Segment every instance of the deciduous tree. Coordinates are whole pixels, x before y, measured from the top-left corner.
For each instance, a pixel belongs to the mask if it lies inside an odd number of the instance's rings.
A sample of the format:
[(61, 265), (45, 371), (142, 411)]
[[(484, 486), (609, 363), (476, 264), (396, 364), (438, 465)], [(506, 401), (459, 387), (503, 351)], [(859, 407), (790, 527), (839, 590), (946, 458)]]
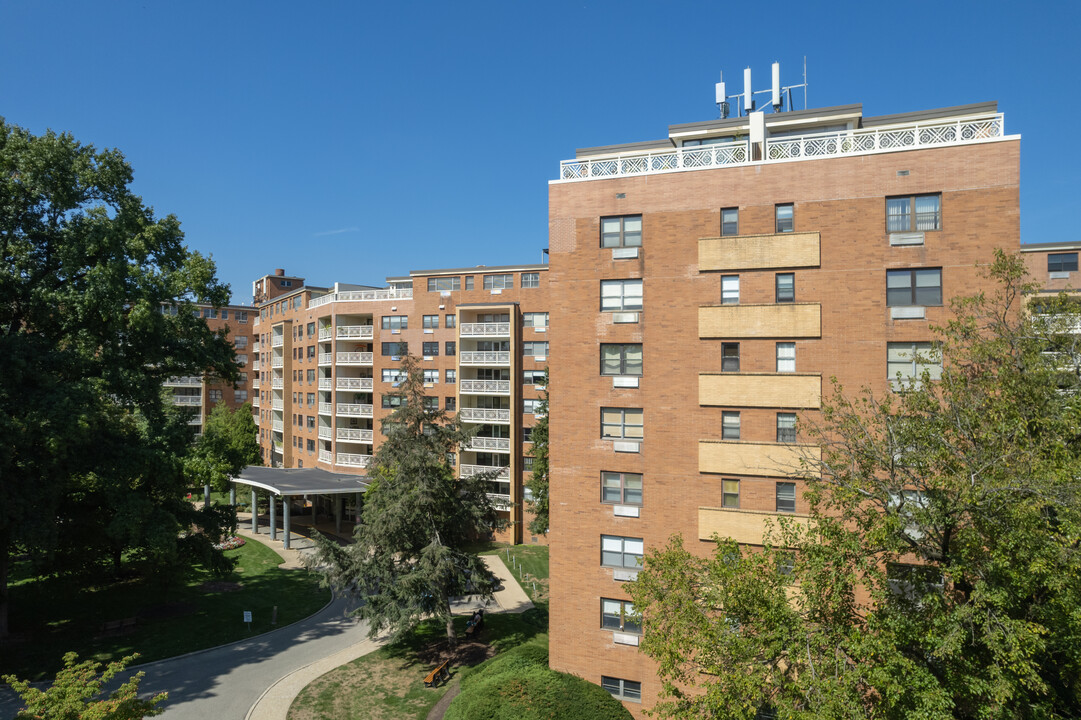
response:
[(537, 534), (547, 534), (549, 529), (549, 443), (548, 392), (549, 374), (546, 368), (543, 384), (544, 389), (537, 415), (537, 419), (531, 434), (533, 469), (526, 486), (530, 491), (532, 496), (527, 505), (533, 516), (528, 527), (531, 532)]
[(812, 431), (823, 453), (806, 464), (810, 521), (781, 520), (763, 548), (746, 548), (719, 537), (709, 558), (688, 550), (678, 538), (646, 557), (645, 568), (630, 591), (645, 623), (641, 650), (659, 662), (666, 697), (659, 707), (661, 716), (751, 718), (767, 707), (779, 718), (1066, 718), (1081, 715), (1081, 506), (1078, 501), (1081, 410), (1074, 331), (1079, 317), (1062, 302), (1051, 302), (1048, 313), (1033, 316), (1020, 307), (1030, 288), (1019, 259), (999, 254), (990, 270), (996, 291), (953, 301), (954, 319), (938, 330), (943, 366), (941, 377), (900, 384), (900, 392), (847, 394), (839, 387)]

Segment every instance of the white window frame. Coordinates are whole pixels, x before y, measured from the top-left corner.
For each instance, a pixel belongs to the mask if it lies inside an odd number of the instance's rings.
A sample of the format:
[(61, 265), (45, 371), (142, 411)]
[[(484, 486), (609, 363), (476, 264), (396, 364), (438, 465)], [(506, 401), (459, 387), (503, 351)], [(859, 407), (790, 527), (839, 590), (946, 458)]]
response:
[[(606, 440), (642, 442), (644, 436), (644, 412), (642, 408), (601, 407), (601, 438)], [(618, 422), (615, 420), (618, 412)], [(613, 434), (617, 429), (619, 434)]]
[[(644, 542), (642, 538), (638, 538), (623, 536), (605, 535), (601, 534), (601, 567), (632, 569), (636, 570), (641, 569), (644, 555)], [(619, 557), (617, 561), (614, 557), (617, 553)]]
[(602, 280), (600, 284), (601, 290), (601, 295), (600, 299), (602, 312), (620, 312), (639, 311), (643, 309), (643, 279), (626, 279), (624, 280)]
[(776, 372), (781, 373), (792, 373), (796, 372), (796, 342), (778, 342), (776, 345)]

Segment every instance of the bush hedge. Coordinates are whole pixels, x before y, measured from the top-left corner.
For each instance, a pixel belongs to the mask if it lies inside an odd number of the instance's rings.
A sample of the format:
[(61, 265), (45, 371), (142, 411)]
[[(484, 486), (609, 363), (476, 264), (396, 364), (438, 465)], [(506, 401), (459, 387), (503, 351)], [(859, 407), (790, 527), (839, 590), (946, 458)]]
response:
[(452, 702), (443, 720), (556, 720), (566, 718), (588, 718), (600, 720), (628, 720), (633, 716), (605, 690), (574, 675), (552, 671), (548, 666), (547, 637), (535, 639), (500, 654), (462, 675), (460, 695)]

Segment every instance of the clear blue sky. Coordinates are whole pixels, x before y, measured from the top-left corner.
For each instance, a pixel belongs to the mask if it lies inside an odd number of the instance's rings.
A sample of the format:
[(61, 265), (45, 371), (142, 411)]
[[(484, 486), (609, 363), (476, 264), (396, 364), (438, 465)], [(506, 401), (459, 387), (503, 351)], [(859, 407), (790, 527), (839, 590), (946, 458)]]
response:
[(178, 215), (190, 246), (215, 257), (220, 277), (233, 286), (234, 302), (250, 302), (250, 281), (279, 267), (316, 285), (335, 282), (381, 283), (385, 276), (434, 267), (539, 262), (547, 240), (547, 183), (576, 148), (665, 137), (667, 124), (716, 118), (712, 87), (721, 70), (738, 90), (745, 65), (753, 67), (757, 86), (766, 87), (770, 62), (780, 61), (784, 84), (797, 82), (807, 56), (812, 107), (861, 102), (869, 116), (997, 99), (1009, 134), (1022, 134), (1022, 242), (1077, 239), (1081, 106), (1081, 2), (750, 2), (437, 2), (46, 1), (6, 0), (0, 5), (0, 115), (33, 131), (68, 131), (85, 143), (122, 149), (135, 169), (135, 189), (157, 213)]

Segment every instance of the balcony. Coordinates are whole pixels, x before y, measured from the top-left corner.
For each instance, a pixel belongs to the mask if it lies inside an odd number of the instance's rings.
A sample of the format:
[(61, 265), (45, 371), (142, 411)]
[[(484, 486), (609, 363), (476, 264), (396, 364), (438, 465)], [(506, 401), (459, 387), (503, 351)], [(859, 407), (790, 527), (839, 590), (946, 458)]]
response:
[(369, 404), (343, 403), (337, 403), (336, 412), (338, 416), (368, 418), (373, 418), (373, 405)]
[(343, 453), (339, 452), (336, 456), (335, 464), (342, 466), (359, 467), (364, 468), (368, 466), (372, 459), (372, 455), (351, 453)]
[(175, 395), (173, 398), (173, 404), (179, 406), (198, 406), (202, 405), (202, 399), (201, 395)]
[(201, 415), (197, 415), (188, 421), (188, 425), (198, 426), (202, 424), (202, 419)]
[(374, 326), (366, 325), (357, 325), (353, 326), (347, 325), (339, 325), (336, 329), (336, 338), (345, 340), (352, 339), (372, 339), (374, 336)]
[(260, 400), (257, 394), (255, 396), (251, 398), (251, 404), (253, 408), (259, 408), (260, 406)]
[(284, 409), (284, 399), (272, 399), (272, 410), (283, 411)]
[(319, 414), (328, 415), (333, 415), (333, 407), (332, 403), (328, 403), (320, 402), (318, 406), (318, 410)]
[(255, 371), (259, 371), (261, 368), (261, 364), (259, 360), (254, 360), (251, 364), (252, 370)]
[(284, 343), (284, 335), (274, 335), (271, 340), (271, 347), (275, 348), (279, 347), (283, 347)]
[(372, 352), (337, 352), (335, 361), (337, 365), (350, 366), (372, 366), (374, 357)]
[(318, 338), (320, 341), (324, 341), (333, 339), (333, 329), (328, 327), (324, 327), (319, 329), (318, 334)]
[(273, 377), (271, 384), (273, 389), (284, 389), (284, 379), (280, 377)]
[(509, 511), (513, 504), (510, 495), (505, 494), (487, 493), (487, 496), (494, 509), (498, 511)]
[(479, 437), (474, 437), (469, 440), (466, 450), (486, 452), (510, 453), (510, 438)]
[(338, 377), (336, 380), (336, 389), (341, 390), (368, 391), (373, 391), (373, 378), (360, 378)]
[(460, 412), (462, 420), (468, 422), (482, 423), (509, 424), (511, 411), (507, 409), (467, 408), (462, 408)]
[(199, 386), (202, 384), (202, 378), (195, 376), (184, 376), (182, 377), (172, 377), (166, 380), (162, 385), (171, 387), (176, 386), (186, 387)]
[(491, 394), (510, 395), (510, 380), (473, 380), (467, 379), (459, 381), (459, 392), (463, 394)]
[(282, 420), (273, 420), (272, 426), (274, 431), (283, 432), (284, 430), (284, 424)]
[(318, 356), (318, 366), (329, 366), (333, 364), (333, 353), (320, 353)]
[(261, 380), (258, 378), (256, 378), (252, 380), (252, 387), (255, 389), (259, 389), (261, 386)]
[(333, 389), (333, 383), (332, 379), (328, 378), (319, 378), (318, 383), (318, 389), (328, 391)]
[(256, 341), (252, 343), (252, 345), (251, 349), (253, 353), (257, 353), (260, 352), (261, 348), (261, 342), (257, 341)]
[(499, 471), (497, 475), (491, 479), (509, 479), (510, 475), (510, 467), (485, 466), (481, 465), (461, 464), (459, 468), (459, 477), (462, 478), (472, 477), (479, 474), (495, 471)]
[(377, 289), (379, 290), (347, 291), (327, 294), (309, 301), (308, 307), (313, 308), (335, 302), (355, 302), (404, 299), (410, 299), (414, 296), (412, 289)]
[(331, 440), (333, 438), (332, 429), (329, 427), (323, 426), (318, 427), (318, 435), (319, 439)]
[(558, 182), (690, 171), (742, 165), (864, 155), (915, 149), (989, 142), (1005, 136), (1003, 114), (988, 114), (958, 120), (883, 126), (874, 128), (817, 133), (793, 137), (767, 138), (762, 145), (762, 160), (754, 160), (750, 142), (745, 140), (706, 146), (666, 149), (561, 161)]
[(497, 322), (495, 323), (462, 323), (459, 327), (459, 333), (460, 337), (510, 337), (510, 322)]
[(345, 428), (338, 427), (336, 431), (336, 439), (339, 441), (348, 442), (373, 443), (373, 430), (369, 429)]
[(271, 361), (271, 368), (284, 368), (284, 357), (274, 357)]
[(284, 444), (281, 442), (274, 441), (272, 444), (274, 452), (280, 453), (284, 453)]
[(318, 457), (319, 462), (332, 463), (333, 459), (332, 451), (327, 450), (319, 450)]
[(501, 351), (464, 351), (459, 353), (459, 361), (461, 366), (509, 366), (510, 362), (510, 353)]

